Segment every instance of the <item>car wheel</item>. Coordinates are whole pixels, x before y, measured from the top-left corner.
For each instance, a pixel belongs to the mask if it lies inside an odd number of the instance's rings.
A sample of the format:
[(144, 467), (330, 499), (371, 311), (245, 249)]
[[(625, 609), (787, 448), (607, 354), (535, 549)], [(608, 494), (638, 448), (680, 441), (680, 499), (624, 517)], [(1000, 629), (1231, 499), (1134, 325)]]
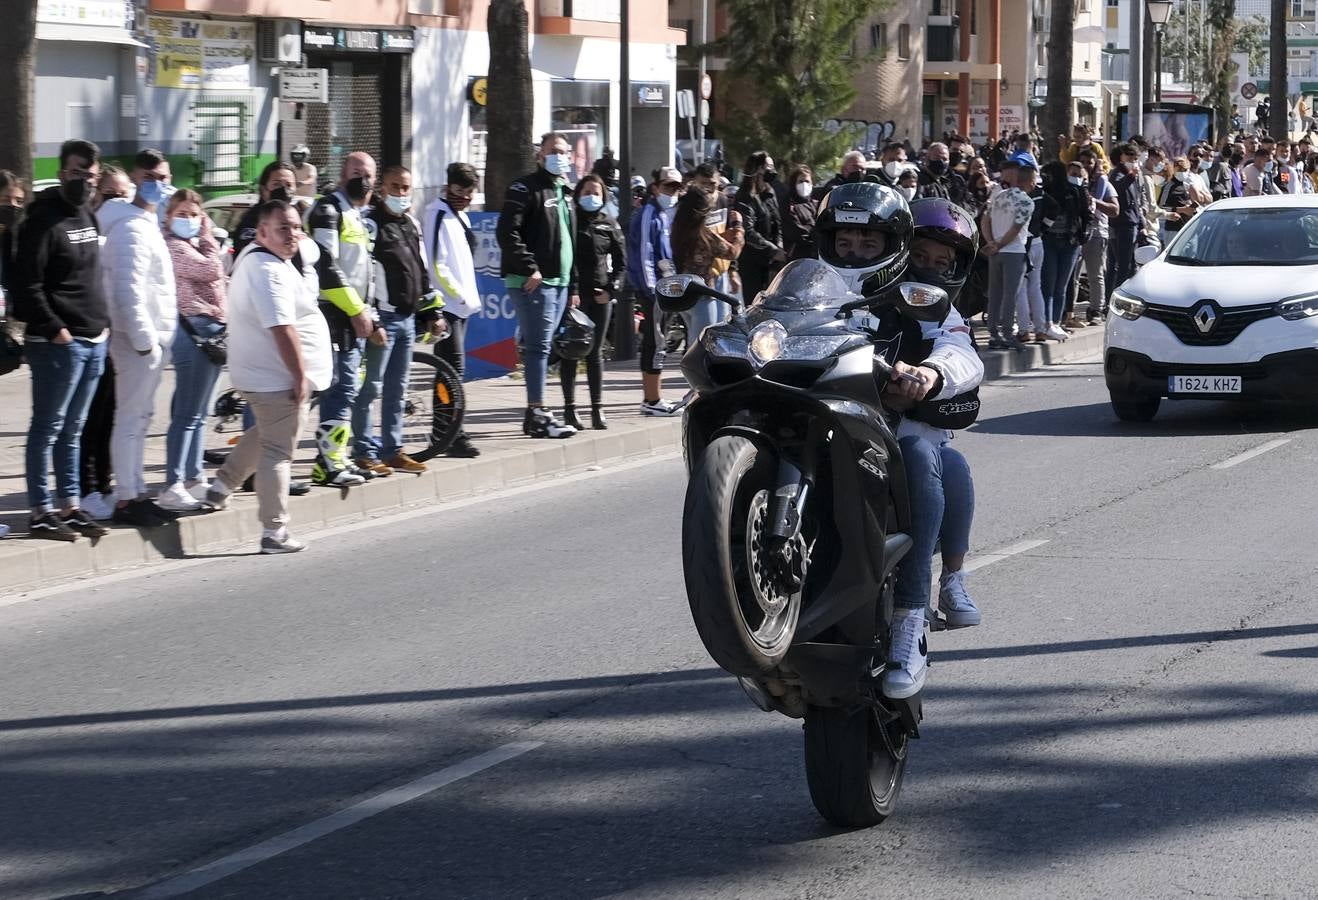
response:
[(1129, 398), (1111, 394), (1111, 404), (1114, 411), (1119, 420), (1129, 422), (1149, 422), (1155, 417), (1161, 402), (1161, 398), (1143, 399)]

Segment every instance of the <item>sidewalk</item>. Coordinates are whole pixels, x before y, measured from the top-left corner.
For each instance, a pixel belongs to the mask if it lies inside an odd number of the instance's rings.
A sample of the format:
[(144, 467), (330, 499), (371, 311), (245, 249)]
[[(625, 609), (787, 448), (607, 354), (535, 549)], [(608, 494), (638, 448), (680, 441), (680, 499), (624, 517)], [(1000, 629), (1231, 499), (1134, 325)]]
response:
[[(523, 382), (508, 377), (468, 383), (466, 428), (483, 454), (476, 460), (437, 459), (419, 476), (397, 473), (350, 490), (315, 488), (307, 496), (290, 498), (289, 509), (295, 534), (370, 516), (382, 516), (421, 504), (457, 499), (527, 481), (676, 449), (681, 435), (681, 419), (640, 417), (641, 386), (635, 361), (607, 365), (605, 376), (605, 407), (611, 428), (605, 431), (588, 430), (566, 441), (529, 440), (520, 433), (525, 397)], [(24, 478), (23, 449), (30, 417), (30, 385), (26, 367), (0, 379), (0, 520), (14, 530), (0, 545), (0, 594), (171, 558), (188, 558), (219, 550), (256, 546), (260, 532), (254, 494), (236, 493), (227, 510), (186, 516), (176, 523), (149, 531), (118, 527), (95, 543), (84, 538), (72, 544), (24, 539), (28, 514)], [(1066, 343), (1032, 346), (1023, 352), (984, 352), (986, 380), (1085, 356), (1102, 348), (1102, 328), (1087, 328)], [(156, 399), (157, 406), (146, 454), (148, 483), (159, 485), (164, 473), (164, 437), (173, 385), (172, 372), (167, 372)], [(309, 434), (302, 442), (294, 468), (295, 477), (308, 478), (314, 450)], [(665, 395), (676, 400), (686, 390), (677, 372), (665, 379)], [(218, 433), (207, 431), (207, 448), (223, 448), (234, 432)], [(561, 398), (555, 379), (546, 390), (551, 403)], [(578, 383), (578, 396), (586, 393), (583, 374)]]

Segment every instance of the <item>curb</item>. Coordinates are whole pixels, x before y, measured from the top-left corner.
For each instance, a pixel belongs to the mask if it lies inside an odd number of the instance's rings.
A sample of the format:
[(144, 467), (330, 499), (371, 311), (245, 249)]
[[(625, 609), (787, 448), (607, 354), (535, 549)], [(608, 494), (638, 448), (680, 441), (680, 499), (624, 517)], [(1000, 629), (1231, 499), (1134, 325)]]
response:
[[(678, 418), (615, 423), (607, 432), (586, 432), (569, 440), (535, 444), (523, 449), (489, 454), (475, 460), (432, 460), (429, 471), (415, 477), (400, 473), (350, 489), (315, 488), (307, 496), (289, 498), (289, 512), (296, 531), (310, 531), (442, 501), (457, 500), (548, 477), (671, 451), (681, 439), (681, 422)], [(227, 509), (209, 514), (186, 516), (157, 530), (117, 529), (95, 542), (84, 539), (69, 544), (17, 539), (0, 540), (0, 571), (4, 571), (4, 593), (19, 593), (64, 580), (99, 575), (130, 567), (204, 555), (215, 551), (254, 546), (261, 536), (254, 495), (238, 494)], [(1103, 330), (1094, 327), (1061, 344), (1031, 345), (1026, 350), (984, 353), (985, 381), (1082, 358), (1103, 347)]]

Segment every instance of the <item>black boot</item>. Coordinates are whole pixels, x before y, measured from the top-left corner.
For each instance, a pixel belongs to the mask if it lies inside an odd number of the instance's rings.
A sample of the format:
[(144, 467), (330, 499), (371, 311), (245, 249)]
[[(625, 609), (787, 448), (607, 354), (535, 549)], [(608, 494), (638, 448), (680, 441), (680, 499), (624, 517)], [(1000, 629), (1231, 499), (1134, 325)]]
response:
[(606, 430), (608, 426), (601, 404), (593, 404), (591, 410), (592, 427), (597, 430)]
[(578, 416), (574, 405), (569, 404), (564, 406), (564, 413), (563, 420), (565, 424), (579, 431), (583, 431), (585, 427), (581, 420)]

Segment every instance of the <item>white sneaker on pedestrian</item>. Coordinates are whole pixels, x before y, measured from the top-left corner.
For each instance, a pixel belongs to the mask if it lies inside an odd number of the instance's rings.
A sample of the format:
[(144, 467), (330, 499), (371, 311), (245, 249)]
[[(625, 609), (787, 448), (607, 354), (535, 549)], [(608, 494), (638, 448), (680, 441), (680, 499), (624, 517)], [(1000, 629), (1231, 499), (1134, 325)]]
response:
[(920, 692), (925, 684), (927, 669), (927, 641), (925, 635), (925, 614), (923, 609), (909, 610), (899, 609), (894, 611), (890, 637), (890, 647), (882, 684), (883, 694), (892, 699), (906, 699)]
[(292, 537), (286, 528), (282, 527), (274, 531), (263, 530), (260, 546), (260, 552), (267, 555), (284, 554), (298, 552), (306, 548), (307, 544)]
[(947, 628), (956, 628), (974, 626), (981, 624), (981, 614), (967, 590), (965, 584), (966, 572), (962, 569), (954, 572), (944, 571), (941, 576), (938, 609), (947, 623)]
[(115, 504), (113, 496), (97, 492), (93, 492), (80, 499), (80, 508), (96, 521), (109, 521), (114, 514)]
[(1057, 324), (1054, 323), (1049, 325), (1046, 334), (1049, 338), (1062, 342), (1069, 340), (1070, 334), (1064, 330)]
[(661, 399), (657, 401), (643, 401), (640, 407), (640, 413), (644, 416), (648, 416), (669, 417), (681, 414), (681, 407), (666, 400)]
[(177, 512), (187, 512), (202, 509), (203, 503), (197, 499), (180, 482), (174, 484), (159, 492), (155, 500), (156, 504), (165, 510)]
[(209, 486), (205, 481), (200, 481), (187, 490), (189, 494), (197, 500), (204, 503)]

